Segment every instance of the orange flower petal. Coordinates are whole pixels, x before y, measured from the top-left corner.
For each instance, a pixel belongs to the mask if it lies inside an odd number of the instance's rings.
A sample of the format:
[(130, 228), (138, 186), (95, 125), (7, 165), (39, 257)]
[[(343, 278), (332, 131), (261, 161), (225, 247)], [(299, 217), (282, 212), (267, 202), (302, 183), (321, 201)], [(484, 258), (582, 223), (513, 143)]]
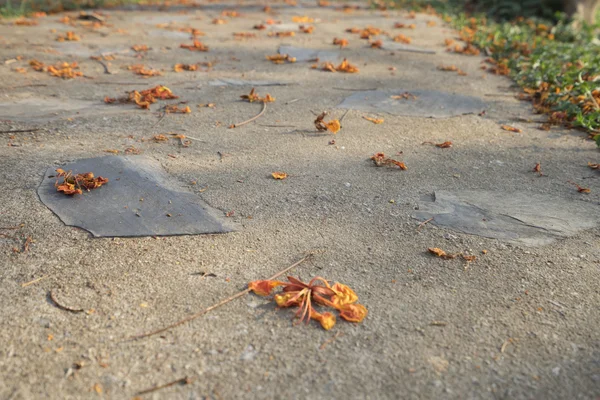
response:
[(352, 289), (345, 285), (339, 283), (335, 283), (331, 288), (336, 294), (331, 298), (332, 303), (338, 306), (343, 306), (347, 304), (351, 304), (356, 302), (358, 300), (358, 296), (356, 294)]
[(278, 286), (284, 285), (284, 283), (279, 281), (261, 280), (253, 281), (248, 284), (248, 288), (256, 294), (262, 296), (266, 296), (270, 295), (273, 289)]
[(330, 330), (335, 324), (336, 323), (336, 319), (335, 315), (329, 312), (319, 313), (315, 311), (314, 310), (311, 314), (311, 318), (316, 320), (320, 322), (321, 326), (326, 330)]
[(368, 312), (366, 308), (362, 305), (358, 304), (344, 304), (340, 309), (340, 317), (348, 321), (353, 322), (361, 322), (366, 316)]

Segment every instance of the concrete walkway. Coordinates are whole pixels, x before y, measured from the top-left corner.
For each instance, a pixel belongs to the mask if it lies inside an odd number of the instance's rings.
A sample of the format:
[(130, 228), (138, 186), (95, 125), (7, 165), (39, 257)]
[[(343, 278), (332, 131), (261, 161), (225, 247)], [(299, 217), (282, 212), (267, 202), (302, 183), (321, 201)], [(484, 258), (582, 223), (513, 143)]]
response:
[[(140, 391), (188, 377), (192, 380), (138, 396), (142, 398), (221, 399), (321, 398), (594, 399), (600, 396), (600, 244), (598, 227), (599, 175), (586, 164), (599, 162), (596, 146), (576, 131), (538, 129), (543, 117), (532, 114), (530, 104), (515, 99), (511, 80), (482, 70), (484, 56), (467, 56), (446, 51), (445, 39), (456, 39), (456, 33), (435, 16), (403, 12), (316, 6), (314, 1), (293, 6), (272, 2), (266, 13), (262, 4), (211, 2), (202, 6), (104, 11), (104, 22), (77, 19), (77, 12), (37, 18), (34, 26), (0, 23), (0, 131), (0, 160), (0, 344), (0, 399), (134, 398)], [(36, 192), (48, 167), (105, 155), (141, 155), (157, 160), (180, 189), (192, 192), (220, 212), (236, 231), (218, 235), (94, 238), (87, 231), (66, 225), (39, 200)], [(250, 281), (269, 277), (313, 250), (316, 255), (290, 273), (307, 281), (316, 275), (351, 286), (370, 313), (360, 325), (341, 321), (329, 332), (316, 325), (293, 325), (292, 310), (278, 310), (266, 299), (249, 294), (189, 323), (150, 338), (126, 342), (127, 337), (165, 326), (243, 290)], [(103, 101), (160, 85), (166, 85), (179, 99), (153, 103), (148, 111), (131, 104), (107, 104)], [(83, 76), (65, 80), (29, 66), (33, 58), (47, 66), (76, 61)], [(438, 193), (463, 200), (424, 225), (417, 212), (430, 208)], [(259, 115), (264, 106), (239, 99), (253, 89), (276, 98), (257, 120), (230, 130), (229, 126)], [(383, 48), (374, 48), (347, 28), (380, 28)], [(316, 131), (313, 120), (324, 110), (327, 119), (342, 119), (338, 134)], [(384, 93), (380, 104), (367, 92), (357, 109), (337, 106), (349, 95), (376, 90)], [(478, 257), (474, 262), (436, 258), (426, 250), (434, 247)], [(375, 166), (370, 157), (378, 151), (406, 164), (407, 170)], [(297, 55), (295, 63), (274, 64), (264, 57), (276, 54), (281, 45)], [(337, 67), (345, 57), (359, 73), (328, 72), (321, 69), (327, 59)], [(201, 31), (206, 53), (179, 47), (193, 44), (190, 27)], [(157, 143), (152, 137), (171, 133), (192, 137), (185, 147), (177, 138)], [(470, 229), (443, 224), (445, 212), (460, 222), (470, 217)], [(188, 114), (162, 113), (165, 104), (191, 107)], [(144, 77), (127, 68), (139, 64), (162, 75)], [(196, 71), (174, 72), (175, 63), (199, 65)], [(477, 218), (477, 211), (507, 223), (498, 228), (485, 217)], [(512, 234), (510, 222), (534, 232)], [(71, 30), (80, 41), (56, 41)], [(390, 40), (400, 34), (412, 38), (410, 44)], [(349, 40), (344, 49), (332, 44), (335, 37)], [(285, 181), (271, 178), (275, 170), (289, 174)], [(459, 114), (448, 118), (428, 118), (443, 112)], [(148, 46), (147, 52), (130, 50), (133, 45)], [(313, 26), (313, 33), (304, 33), (298, 25)], [(438, 68), (455, 65), (463, 74)], [(518, 128), (519, 132), (503, 131), (501, 124)], [(449, 149), (423, 143), (439, 144), (451, 140)], [(592, 191), (581, 194), (573, 182)], [(541, 162), (543, 177), (532, 171)], [(399, 22), (416, 28), (393, 28)], [(378, 125), (363, 117), (385, 120)], [(488, 201), (473, 202), (483, 193)], [(110, 190), (115, 180), (98, 190)]]

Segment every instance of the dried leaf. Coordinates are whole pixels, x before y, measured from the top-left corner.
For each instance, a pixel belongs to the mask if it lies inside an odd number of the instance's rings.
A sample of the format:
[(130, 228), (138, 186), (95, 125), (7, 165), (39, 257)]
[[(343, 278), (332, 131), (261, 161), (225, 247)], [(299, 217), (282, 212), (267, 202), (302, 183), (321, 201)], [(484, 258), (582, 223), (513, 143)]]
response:
[(185, 44), (181, 44), (179, 48), (183, 48), (187, 49), (191, 51), (197, 51), (206, 52), (210, 49), (201, 42), (197, 40), (193, 40), (193, 44), (189, 45)]
[(333, 41), (333, 45), (337, 45), (341, 47), (339, 48), (343, 48), (347, 46), (348, 46), (348, 40), (346, 39), (338, 38), (334, 38)]
[(130, 48), (134, 51), (138, 53), (145, 52), (149, 51), (151, 49), (146, 45), (134, 45)]
[(296, 62), (296, 58), (295, 57), (291, 57), (287, 54), (275, 54), (277, 55), (266, 56), (266, 59), (274, 63), (275, 64), (294, 63)]
[(283, 180), (287, 178), (288, 176), (288, 174), (284, 172), (279, 172), (279, 171), (277, 172), (273, 172), (272, 175), (273, 179), (278, 180)]
[(196, 64), (175, 64), (173, 68), (174, 70), (174, 72), (191, 71), (197, 71), (198, 69), (198, 65)]
[(371, 122), (375, 124), (381, 124), (385, 121), (384, 120), (383, 118), (378, 119), (369, 117), (367, 116), (363, 116), (362, 118)]
[(341, 129), (341, 123), (337, 120), (332, 120), (325, 123), (324, 118), (327, 114), (326, 110), (317, 117), (314, 121), (315, 126), (318, 131), (329, 131), (335, 134)]
[(374, 154), (370, 159), (374, 162), (377, 167), (381, 167), (385, 166), (392, 167), (397, 167), (402, 170), (408, 170), (407, 166), (403, 162), (395, 160), (385, 156), (385, 154), (381, 152)]
[(60, 42), (71, 41), (80, 41), (80, 37), (77, 35), (72, 31), (69, 31), (62, 35), (57, 36), (56, 41)]
[(507, 125), (501, 125), (501, 128), (504, 130), (517, 133), (521, 133), (522, 131), (521, 129), (517, 128)]

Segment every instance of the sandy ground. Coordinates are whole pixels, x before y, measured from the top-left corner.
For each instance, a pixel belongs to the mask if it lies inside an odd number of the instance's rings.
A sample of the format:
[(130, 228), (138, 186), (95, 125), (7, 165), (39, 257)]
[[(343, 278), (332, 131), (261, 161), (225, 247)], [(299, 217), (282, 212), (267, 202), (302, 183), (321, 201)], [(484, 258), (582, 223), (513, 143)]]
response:
[[(212, 3), (192, 8), (105, 11), (108, 25), (96, 28), (61, 23), (62, 14), (39, 18), (37, 26), (0, 25), (1, 60), (23, 59), (0, 66), (0, 128), (7, 131), (40, 128), (38, 132), (0, 133), (0, 248), (2, 264), (0, 271), (0, 399), (134, 398), (140, 391), (186, 377), (194, 381), (158, 390), (140, 398), (232, 399), (237, 398), (397, 398), (592, 399), (600, 397), (600, 231), (596, 228), (546, 246), (530, 247), (464, 234), (429, 223), (421, 227), (412, 215), (421, 198), (439, 190), (480, 190), (542, 194), (572, 201), (573, 209), (583, 202), (599, 205), (600, 181), (586, 163), (599, 161), (595, 145), (578, 132), (555, 129), (542, 132), (529, 104), (515, 100), (510, 80), (480, 70), (482, 58), (446, 53), (443, 40), (457, 35), (438, 18), (422, 14), (410, 21), (406, 12), (318, 8), (312, 3), (295, 7), (272, 3), (273, 13), (264, 13), (260, 4), (234, 5)], [(175, 180), (229, 217), (237, 231), (221, 235), (129, 238), (93, 238), (84, 230), (64, 225), (37, 197), (36, 190), (47, 167), (73, 160), (106, 155), (105, 149), (122, 151), (130, 145), (159, 161)], [(127, 342), (127, 337), (164, 326), (244, 289), (249, 281), (270, 276), (313, 250), (315, 257), (292, 272), (305, 280), (318, 275), (351, 286), (370, 313), (360, 325), (341, 321), (329, 332), (315, 324), (294, 326), (292, 310), (279, 310), (265, 298), (248, 294), (192, 322), (150, 338)], [(349, 111), (342, 120), (342, 129), (336, 136), (314, 130), (315, 114), (328, 109), (332, 118), (341, 118), (346, 111), (335, 107), (355, 89), (431, 89), (474, 96), (488, 103), (486, 114), (437, 119)], [(340, 53), (361, 70), (357, 75), (313, 70), (307, 61), (277, 66), (264, 59), (282, 44), (336, 52), (332, 37), (348, 38), (351, 44)], [(189, 105), (193, 113), (161, 115), (158, 103), (149, 112), (130, 105), (104, 105), (103, 99), (164, 84)], [(414, 46), (437, 51), (436, 55), (374, 49), (344, 29), (370, 25), (412, 37)], [(239, 101), (252, 86), (217, 86), (210, 83), (225, 78), (288, 84), (256, 88), (277, 98), (257, 121), (232, 130), (227, 127), (257, 115), (262, 105)], [(314, 33), (278, 39), (252, 27), (271, 18), (291, 25), (293, 15), (317, 18)], [(77, 61), (85, 77), (63, 80), (29, 68), (30, 58), (49, 64)], [(477, 255), (475, 263), (435, 258), (426, 251), (430, 246)], [(406, 162), (407, 171), (375, 167), (368, 157), (380, 151)], [(192, 52), (178, 46), (191, 41), (184, 27), (201, 29), (209, 52)], [(195, 137), (190, 146), (152, 141), (152, 136), (169, 132)], [(214, 62), (214, 67), (195, 72), (173, 73), (174, 63)], [(138, 63), (164, 72), (162, 76), (144, 78), (123, 67)], [(106, 62), (112, 75), (89, 56), (116, 52), (116, 59)], [(73, 30), (82, 40), (59, 43), (54, 37)], [(48, 297), (51, 291), (61, 304), (86, 310), (77, 314), (60, 308)], [(467, 75), (437, 70), (440, 64), (459, 66)], [(138, 55), (128, 49), (135, 44), (147, 44), (152, 50)], [(258, 38), (234, 40), (233, 32), (254, 32)], [(286, 171), (290, 176), (281, 182), (270, 178), (273, 171)], [(415, 30), (392, 28), (395, 22), (417, 23)], [(237, 9), (241, 17), (219, 17), (223, 9)], [(421, 143), (453, 141), (448, 150)], [(591, 189), (591, 194), (578, 193), (569, 180)], [(500, 130), (501, 123), (519, 127), (521, 134)], [(542, 163), (544, 178), (531, 171), (537, 161)], [(363, 116), (386, 119), (380, 126), (367, 121)], [(228, 24), (212, 24), (213, 18), (224, 18)], [(214, 102), (215, 108), (197, 106)]]

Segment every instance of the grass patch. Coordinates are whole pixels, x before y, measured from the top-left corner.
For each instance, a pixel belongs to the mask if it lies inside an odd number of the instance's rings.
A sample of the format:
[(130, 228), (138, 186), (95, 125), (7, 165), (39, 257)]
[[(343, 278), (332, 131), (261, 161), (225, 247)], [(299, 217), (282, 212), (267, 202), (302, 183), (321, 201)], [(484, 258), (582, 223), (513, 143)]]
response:
[(561, 125), (586, 130), (600, 147), (600, 39), (597, 34), (600, 24), (576, 28), (561, 14), (554, 14), (553, 18), (517, 17), (509, 21), (496, 20), (490, 19), (488, 15), (465, 13), (463, 5), (456, 1), (431, 1), (426, 5), (420, 0), (407, 1), (397, 0), (397, 5), (404, 8), (423, 9), (427, 7), (436, 11), (459, 32), (460, 39), (476, 47), (488, 56), (488, 72), (510, 76), (525, 91), (520, 97), (524, 100), (530, 100), (537, 112), (549, 115), (548, 123), (542, 125), (542, 129), (550, 129), (551, 125)]

